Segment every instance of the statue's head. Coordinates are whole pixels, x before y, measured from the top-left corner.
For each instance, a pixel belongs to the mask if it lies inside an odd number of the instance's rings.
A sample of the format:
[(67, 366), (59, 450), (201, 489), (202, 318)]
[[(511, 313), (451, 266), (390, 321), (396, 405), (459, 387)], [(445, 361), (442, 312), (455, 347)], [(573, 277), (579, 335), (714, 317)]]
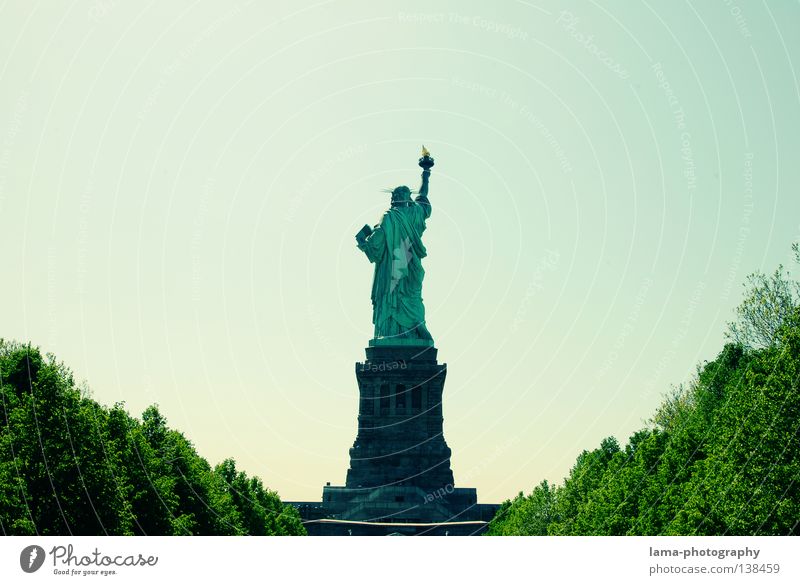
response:
[(399, 206), (408, 205), (411, 201), (411, 191), (408, 187), (403, 185), (395, 188), (391, 193), (392, 194), (391, 199), (392, 206)]

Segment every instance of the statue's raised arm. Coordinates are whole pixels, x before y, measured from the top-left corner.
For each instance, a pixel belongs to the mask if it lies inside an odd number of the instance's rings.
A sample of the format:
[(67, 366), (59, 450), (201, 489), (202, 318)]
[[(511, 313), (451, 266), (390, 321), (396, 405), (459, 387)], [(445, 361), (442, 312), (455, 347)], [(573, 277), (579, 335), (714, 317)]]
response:
[(423, 168), (421, 185), (418, 191), (418, 195), (415, 199), (416, 203), (422, 206), (426, 219), (430, 217), (432, 209), (428, 196), (429, 190), (429, 179), (431, 172), (430, 170), (434, 163), (429, 151), (423, 145), (422, 156), (419, 160), (419, 166)]

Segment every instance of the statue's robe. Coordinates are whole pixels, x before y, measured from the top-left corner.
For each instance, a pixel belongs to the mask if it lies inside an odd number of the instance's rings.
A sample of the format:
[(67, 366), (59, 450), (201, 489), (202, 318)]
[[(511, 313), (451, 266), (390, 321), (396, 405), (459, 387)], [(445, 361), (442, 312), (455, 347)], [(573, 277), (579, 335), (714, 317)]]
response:
[(373, 318), (375, 329), (375, 338), (391, 337), (432, 339), (425, 325), (425, 311), (421, 295), (422, 283), (425, 272), (421, 261), (427, 254), (421, 238), (426, 226), (425, 221), (431, 214), (430, 202), (425, 195), (420, 195), (408, 205), (393, 207), (385, 213), (380, 223), (368, 237), (358, 246), (375, 266), (372, 290)]

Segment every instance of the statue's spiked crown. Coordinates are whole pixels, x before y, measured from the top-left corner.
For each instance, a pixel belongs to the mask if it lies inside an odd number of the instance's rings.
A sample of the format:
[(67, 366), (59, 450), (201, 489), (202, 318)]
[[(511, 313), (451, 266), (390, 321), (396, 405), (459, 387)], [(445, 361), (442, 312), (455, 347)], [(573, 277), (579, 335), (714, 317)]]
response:
[(406, 186), (399, 186), (392, 190), (392, 194), (391, 199), (392, 203), (403, 203), (411, 201), (411, 197), (412, 191)]

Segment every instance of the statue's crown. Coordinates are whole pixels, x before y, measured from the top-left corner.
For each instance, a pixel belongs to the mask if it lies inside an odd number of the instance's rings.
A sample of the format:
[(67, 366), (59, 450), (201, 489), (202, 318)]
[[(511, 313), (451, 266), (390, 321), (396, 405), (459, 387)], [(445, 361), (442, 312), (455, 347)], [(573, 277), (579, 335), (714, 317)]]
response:
[(408, 205), (411, 201), (411, 190), (406, 186), (399, 186), (391, 191), (391, 202), (393, 206), (397, 206)]

